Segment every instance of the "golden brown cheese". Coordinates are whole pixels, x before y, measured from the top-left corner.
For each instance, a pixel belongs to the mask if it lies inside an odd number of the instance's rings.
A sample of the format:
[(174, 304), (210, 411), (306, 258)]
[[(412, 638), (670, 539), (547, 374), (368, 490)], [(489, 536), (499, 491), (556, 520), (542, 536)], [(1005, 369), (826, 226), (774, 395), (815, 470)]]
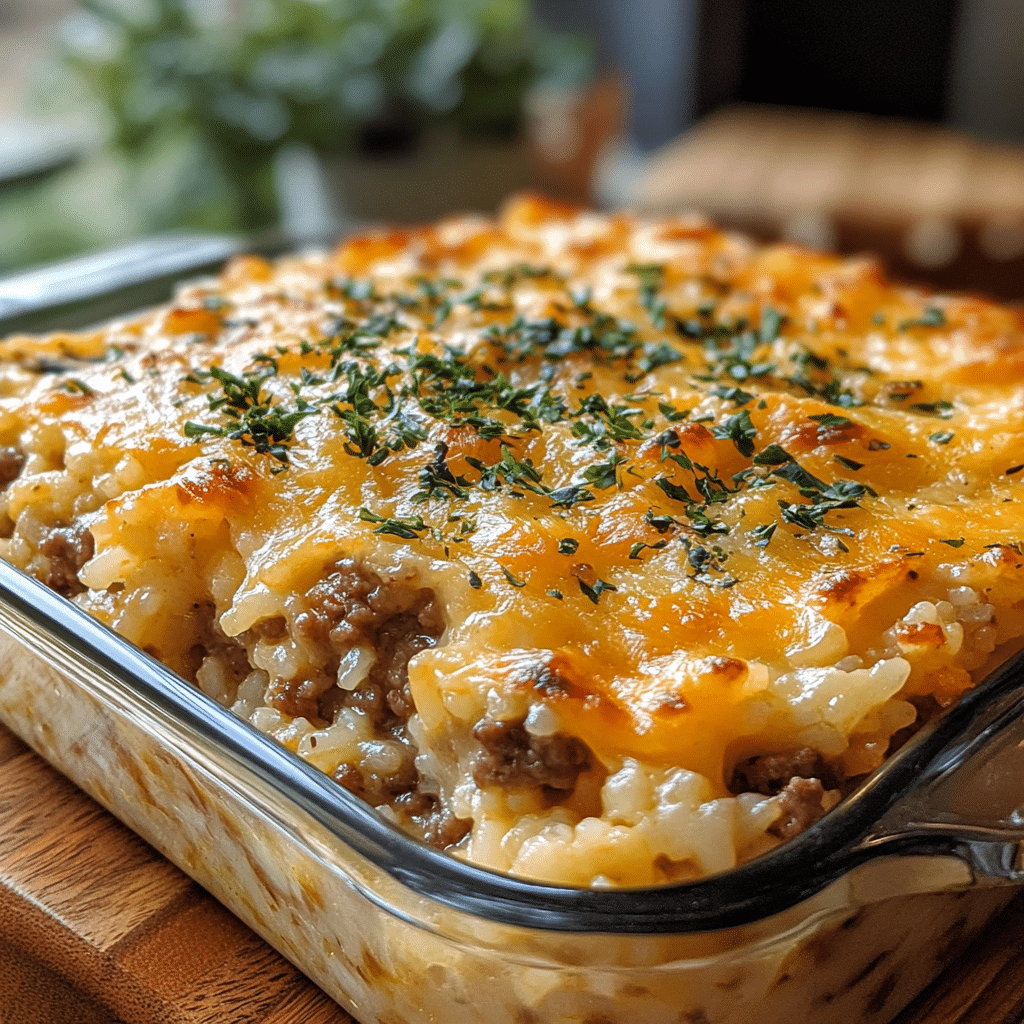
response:
[[(1024, 630), (1024, 328), (1019, 313), (976, 299), (892, 286), (871, 259), (842, 260), (786, 246), (759, 248), (692, 218), (652, 222), (582, 213), (527, 198), (509, 205), (498, 223), (474, 218), (351, 239), (329, 256), (234, 260), (216, 280), (183, 287), (172, 305), (92, 333), (4, 341), (0, 439), (25, 465), (0, 499), (8, 533), (0, 554), (70, 593), (82, 606), (419, 833), (487, 866), (578, 884), (643, 884), (712, 871), (768, 848), (835, 802), (844, 781), (877, 767), (894, 741), (963, 692)], [(407, 645), (367, 703), (382, 644)], [(786, 782), (814, 775), (821, 783), (809, 801)]]

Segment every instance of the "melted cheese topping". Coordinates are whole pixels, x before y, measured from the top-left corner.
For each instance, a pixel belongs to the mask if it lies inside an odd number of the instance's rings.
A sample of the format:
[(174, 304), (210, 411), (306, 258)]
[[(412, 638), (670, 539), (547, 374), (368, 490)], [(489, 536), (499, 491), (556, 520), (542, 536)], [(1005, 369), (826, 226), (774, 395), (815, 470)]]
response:
[[(440, 643), (414, 657), (409, 670), (422, 772), (474, 827), (465, 855), (518, 870), (513, 856), (489, 855), (486, 821), (550, 820), (552, 793), (517, 798), (471, 781), (479, 719), (524, 720), (532, 735), (576, 736), (592, 753), (594, 783), (556, 801), (570, 830), (589, 817), (626, 822), (597, 791), (633, 763), (654, 774), (681, 768), (705, 779), (702, 801), (729, 800), (733, 767), (747, 757), (811, 746), (848, 777), (873, 768), (927, 700), (946, 706), (991, 659), (987, 653), (1019, 632), (1024, 588), (1024, 337), (1019, 313), (975, 298), (935, 295), (887, 283), (875, 261), (819, 255), (788, 246), (758, 247), (690, 218), (653, 222), (585, 214), (529, 199), (510, 204), (499, 222), (463, 218), (420, 230), (355, 237), (326, 257), (234, 260), (217, 280), (184, 287), (172, 305), (94, 333), (6, 340), (0, 443), (29, 448), (29, 465), (6, 494), (6, 515), (17, 527), (4, 555), (32, 568), (26, 513), (47, 524), (83, 518), (96, 541), (79, 602), (189, 675), (189, 606), (160, 604), (138, 625), (148, 580), (174, 562), (180, 601), (215, 604), (219, 630), (231, 638), (287, 611), (287, 595), (306, 595), (333, 561), (353, 556), (388, 578), (409, 578), (437, 593), (448, 626)], [(951, 605), (995, 608), (978, 622), (994, 631), (970, 648)], [(569, 880), (657, 881), (658, 877), (605, 868), (570, 870)], [(68, 363), (63, 372), (39, 374), (40, 359)]]

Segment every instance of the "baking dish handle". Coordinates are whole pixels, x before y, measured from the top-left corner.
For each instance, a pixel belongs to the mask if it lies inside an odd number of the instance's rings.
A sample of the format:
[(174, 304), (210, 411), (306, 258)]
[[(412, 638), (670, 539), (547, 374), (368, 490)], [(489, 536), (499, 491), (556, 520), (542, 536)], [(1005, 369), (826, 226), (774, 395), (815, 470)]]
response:
[(908, 847), (929, 853), (953, 853), (966, 861), (978, 876), (1009, 882), (1024, 882), (1024, 651), (998, 669), (987, 700), (964, 709), (973, 719), (922, 766), (918, 782), (884, 814), (860, 845), (863, 853), (888, 854), (896, 844), (903, 853)]

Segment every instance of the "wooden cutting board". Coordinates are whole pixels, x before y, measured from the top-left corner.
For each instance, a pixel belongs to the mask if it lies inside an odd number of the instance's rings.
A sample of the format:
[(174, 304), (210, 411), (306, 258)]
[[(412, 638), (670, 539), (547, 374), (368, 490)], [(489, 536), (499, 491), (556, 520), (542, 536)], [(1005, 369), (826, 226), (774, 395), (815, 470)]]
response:
[[(0, 724), (0, 1024), (353, 1024), (352, 1018), (211, 897), (43, 761)], [(1017, 898), (972, 950), (900, 1017), (897, 1024), (1019, 1024), (1024, 1018), (1024, 959), (1019, 953), (1024, 917), (1024, 896)]]
[(210, 896), (42, 760), (0, 724), (0, 1024), (268, 1024), (352, 1024), (352, 1018)]

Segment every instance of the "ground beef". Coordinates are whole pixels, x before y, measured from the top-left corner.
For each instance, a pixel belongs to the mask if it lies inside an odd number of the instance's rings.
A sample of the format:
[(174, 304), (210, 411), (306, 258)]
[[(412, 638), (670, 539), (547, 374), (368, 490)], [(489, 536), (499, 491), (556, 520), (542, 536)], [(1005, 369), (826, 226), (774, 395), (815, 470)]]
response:
[(792, 839), (825, 814), (822, 801), (825, 790), (820, 780), (816, 778), (803, 778), (795, 775), (780, 792), (777, 799), (783, 812), (768, 830), (784, 840)]
[(792, 754), (770, 754), (753, 757), (735, 766), (729, 789), (734, 793), (755, 792), (768, 796), (774, 796), (782, 792), (793, 778), (820, 779), (828, 789), (836, 788), (839, 782), (834, 771), (830, 768), (818, 752), (810, 748), (804, 748)]
[(45, 581), (50, 588), (67, 597), (83, 592), (86, 588), (79, 581), (78, 572), (94, 554), (94, 539), (88, 528), (80, 523), (65, 527), (55, 527), (49, 530), (39, 546), (39, 552), (48, 558), (50, 565)]
[(330, 650), (326, 672), (336, 674), (340, 658), (355, 645), (372, 648), (377, 656), (365, 682), (350, 692), (331, 685), (320, 697), (314, 714), (331, 722), (342, 707), (356, 707), (369, 716), (379, 734), (390, 734), (399, 739), (405, 739), (405, 724), (414, 710), (408, 686), (408, 664), (414, 653), (434, 645), (445, 627), (433, 590), (413, 587), (404, 582), (384, 580), (355, 561), (348, 558), (331, 566), (325, 578), (307, 593), (308, 612), (296, 619), (296, 630), (306, 638), (324, 643)]
[(505, 722), (485, 718), (476, 725), (473, 734), (483, 748), (474, 768), (474, 780), (478, 786), (499, 785), (504, 789), (533, 788), (539, 787), (564, 793), (575, 788), (579, 775), (591, 765), (591, 753), (588, 747), (577, 738), (560, 734), (536, 737), (527, 731), (522, 720)]
[(414, 763), (414, 751), (410, 748), (406, 759), (397, 773), (385, 777), (354, 765), (342, 764), (334, 773), (334, 780), (372, 806), (391, 805), (402, 819), (406, 819), (424, 841), (435, 848), (444, 849), (457, 844), (469, 831), (472, 822), (454, 816), (434, 795), (422, 792), (419, 788), (419, 774)]
[(301, 636), (322, 641), (329, 640), (336, 645), (351, 647), (373, 632), (380, 612), (371, 604), (371, 595), (375, 595), (374, 604), (380, 605), (379, 594), (382, 584), (380, 578), (353, 560), (346, 559), (331, 566), (322, 580), (311, 588), (306, 595), (309, 611), (297, 619), (296, 628)]
[(751, 758), (736, 765), (729, 788), (733, 793), (756, 792), (768, 796), (777, 796), (782, 813), (768, 831), (784, 839), (793, 838), (824, 814), (822, 799), (825, 790), (838, 788), (840, 780), (818, 752), (810, 748), (804, 748), (794, 753), (763, 755)]
[(17, 448), (3, 445), (0, 449), (0, 488), (4, 488), (19, 477), (25, 463), (25, 455)]
[[(188, 652), (183, 665), (179, 672), (192, 682), (196, 682), (196, 673), (206, 658), (215, 659), (224, 675), (236, 689), (252, 671), (245, 643), (246, 636), (228, 637), (222, 631), (217, 620), (215, 603), (210, 601), (192, 606), (192, 616), (200, 623), (195, 642)], [(189, 616), (184, 616), (181, 624), (184, 629), (190, 626)]]
[[(407, 749), (407, 754), (398, 770), (386, 775), (371, 773), (349, 764), (342, 764), (336, 771), (334, 777), (339, 783), (359, 797), (374, 806), (392, 802), (399, 796), (412, 793), (418, 781), (418, 774), (414, 762), (414, 751)], [(424, 809), (417, 806), (411, 809), (416, 811)]]
[(456, 845), (469, 833), (472, 824), (470, 820), (458, 818), (436, 798), (429, 798), (429, 811), (412, 816), (416, 826), (419, 830), (421, 837), (426, 843), (438, 849), (446, 849)]
[[(408, 662), (417, 652), (433, 646), (444, 631), (444, 620), (433, 591), (398, 581), (384, 580), (354, 560), (346, 559), (329, 567), (326, 576), (306, 594), (308, 611), (296, 619), (296, 631), (305, 638), (326, 645), (325, 676), (336, 676), (340, 658), (354, 646), (370, 647), (377, 656), (364, 682), (352, 691), (329, 685), (321, 691), (309, 715), (331, 722), (342, 708), (356, 708), (368, 716), (381, 740), (398, 741), (405, 750), (400, 768), (385, 773), (374, 771), (371, 750), (360, 765), (341, 765), (334, 775), (337, 782), (374, 806), (389, 805), (431, 844), (443, 848), (457, 843), (468, 831), (469, 823), (453, 817), (434, 796), (420, 791), (420, 775), (414, 761), (416, 749), (407, 731), (407, 722), (415, 710), (408, 685)], [(295, 714), (287, 704), (300, 696), (297, 691), (290, 697), (275, 701), (275, 706)]]

